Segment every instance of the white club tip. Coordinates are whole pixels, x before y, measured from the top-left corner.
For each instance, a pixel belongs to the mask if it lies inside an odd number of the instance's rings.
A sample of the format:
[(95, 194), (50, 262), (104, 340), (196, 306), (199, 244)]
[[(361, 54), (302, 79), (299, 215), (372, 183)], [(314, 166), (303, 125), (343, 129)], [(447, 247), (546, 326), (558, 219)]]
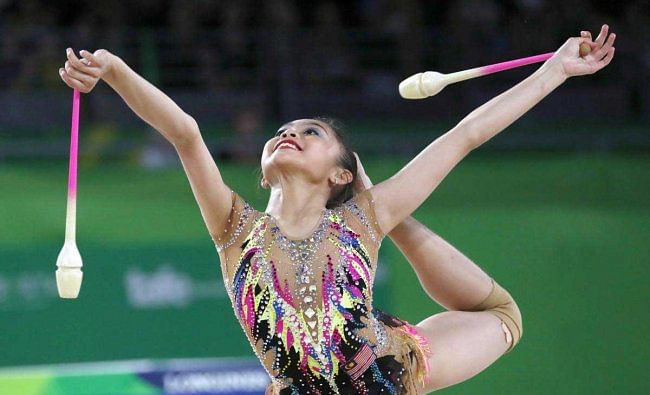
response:
[(73, 299), (78, 297), (83, 277), (83, 274), (80, 268), (73, 268), (61, 267), (56, 272), (56, 278), (58, 293), (61, 298)]
[(81, 257), (76, 245), (73, 240), (72, 242), (66, 242), (59, 254), (57, 261), (58, 270), (56, 272), (56, 278), (58, 291), (61, 298), (77, 298), (79, 293), (83, 276), (81, 268), (83, 266)]
[(415, 74), (402, 81), (399, 85), (399, 92), (401, 96), (406, 99), (422, 99), (436, 94), (447, 85), (444, 74), (436, 72), (427, 71), (427, 72)]

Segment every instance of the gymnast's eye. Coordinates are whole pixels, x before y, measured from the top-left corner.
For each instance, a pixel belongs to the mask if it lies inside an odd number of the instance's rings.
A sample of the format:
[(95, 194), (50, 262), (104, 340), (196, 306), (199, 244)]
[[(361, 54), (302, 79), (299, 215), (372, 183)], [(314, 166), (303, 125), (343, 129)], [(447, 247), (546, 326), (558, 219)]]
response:
[(286, 129), (281, 129), (277, 131), (274, 136), (277, 137), (281, 135)]
[(305, 136), (306, 135), (320, 135), (318, 131), (316, 129), (312, 128), (309, 128), (304, 131)]

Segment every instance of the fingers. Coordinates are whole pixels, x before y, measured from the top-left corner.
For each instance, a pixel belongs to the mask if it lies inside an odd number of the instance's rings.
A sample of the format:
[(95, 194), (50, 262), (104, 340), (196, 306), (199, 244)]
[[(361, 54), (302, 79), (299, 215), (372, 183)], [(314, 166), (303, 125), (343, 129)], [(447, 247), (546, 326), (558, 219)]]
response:
[(616, 34), (615, 33), (611, 33), (602, 47), (598, 48), (598, 50), (594, 51), (592, 55), (594, 59), (599, 60), (603, 59), (609, 52), (610, 48), (613, 48), (613, 45), (616, 38)]
[(80, 81), (73, 78), (68, 75), (64, 68), (60, 68), (59, 70), (59, 74), (63, 81), (70, 87), (78, 90), (85, 93), (89, 91), (89, 89)]
[(67, 54), (68, 61), (70, 65), (86, 74), (90, 75), (97, 78), (100, 76), (100, 71), (97, 67), (93, 67), (89, 66), (89, 62), (87, 59), (79, 60), (72, 49), (68, 48), (66, 51), (66, 56)]
[(590, 41), (592, 41), (592, 37), (590, 32), (588, 31), (581, 31), (581, 37), (586, 38)]
[(80, 61), (74, 54), (71, 48), (67, 48), (66, 53), (68, 60), (65, 62), (64, 67), (59, 69), (59, 74), (63, 81), (70, 87), (85, 93), (89, 92), (95, 84), (96, 77), (95, 77), (90, 73), (96, 73), (88, 67), (85, 62)]
[(615, 51), (615, 47), (610, 47), (607, 52), (605, 56), (599, 61), (598, 62), (595, 67), (595, 71), (597, 71), (603, 68), (609, 64), (613, 58), (614, 56)]
[(88, 51), (84, 50), (80, 50), (80, 55), (90, 64), (96, 67), (101, 67), (102, 63), (98, 57)]
[(607, 36), (608, 31), (609, 27), (606, 23), (602, 27), (600, 32), (598, 36), (595, 41), (598, 46), (601, 47), (604, 43)]
[(72, 78), (81, 82), (85, 85), (92, 86), (98, 78), (80, 71), (71, 65), (70, 61), (66, 61), (64, 67), (65, 73)]
[(85, 84), (92, 85), (97, 78), (91, 75), (89, 75), (83, 72), (78, 70), (71, 65), (70, 61), (65, 61), (64, 69), (69, 76), (75, 79), (80, 81)]
[[(79, 59), (71, 48), (66, 48), (66, 54), (67, 60), (64, 65), (64, 67), (59, 69), (60, 78), (70, 87), (85, 93), (90, 92), (101, 76), (102, 71), (100, 67), (100, 62), (96, 61), (92, 61), (95, 57), (90, 58), (86, 57)], [(82, 57), (84, 52), (88, 54), (88, 51), (82, 51)]]

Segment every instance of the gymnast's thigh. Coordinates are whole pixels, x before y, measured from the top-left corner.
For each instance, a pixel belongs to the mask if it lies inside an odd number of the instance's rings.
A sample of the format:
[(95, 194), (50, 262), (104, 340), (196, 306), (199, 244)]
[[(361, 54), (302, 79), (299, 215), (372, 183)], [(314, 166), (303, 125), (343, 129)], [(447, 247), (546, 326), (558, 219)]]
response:
[(508, 339), (501, 324), (501, 320), (494, 315), (487, 312), (446, 311), (427, 318), (415, 326), (420, 334), (428, 340), (431, 353), (428, 358), (429, 371), (427, 375), (426, 384), (420, 390), (424, 394), (459, 383), (474, 376), (489, 366), (505, 353), (509, 346)]

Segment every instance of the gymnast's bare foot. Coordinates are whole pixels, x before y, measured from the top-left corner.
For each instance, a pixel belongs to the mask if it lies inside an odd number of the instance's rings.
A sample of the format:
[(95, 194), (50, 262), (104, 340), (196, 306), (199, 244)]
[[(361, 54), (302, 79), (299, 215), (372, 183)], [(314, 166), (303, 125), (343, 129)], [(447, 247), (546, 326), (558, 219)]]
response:
[(370, 188), (374, 185), (373, 184), (369, 177), (368, 177), (357, 153), (354, 152), (357, 162), (357, 176), (355, 180), (354, 187), (355, 192), (358, 193)]

